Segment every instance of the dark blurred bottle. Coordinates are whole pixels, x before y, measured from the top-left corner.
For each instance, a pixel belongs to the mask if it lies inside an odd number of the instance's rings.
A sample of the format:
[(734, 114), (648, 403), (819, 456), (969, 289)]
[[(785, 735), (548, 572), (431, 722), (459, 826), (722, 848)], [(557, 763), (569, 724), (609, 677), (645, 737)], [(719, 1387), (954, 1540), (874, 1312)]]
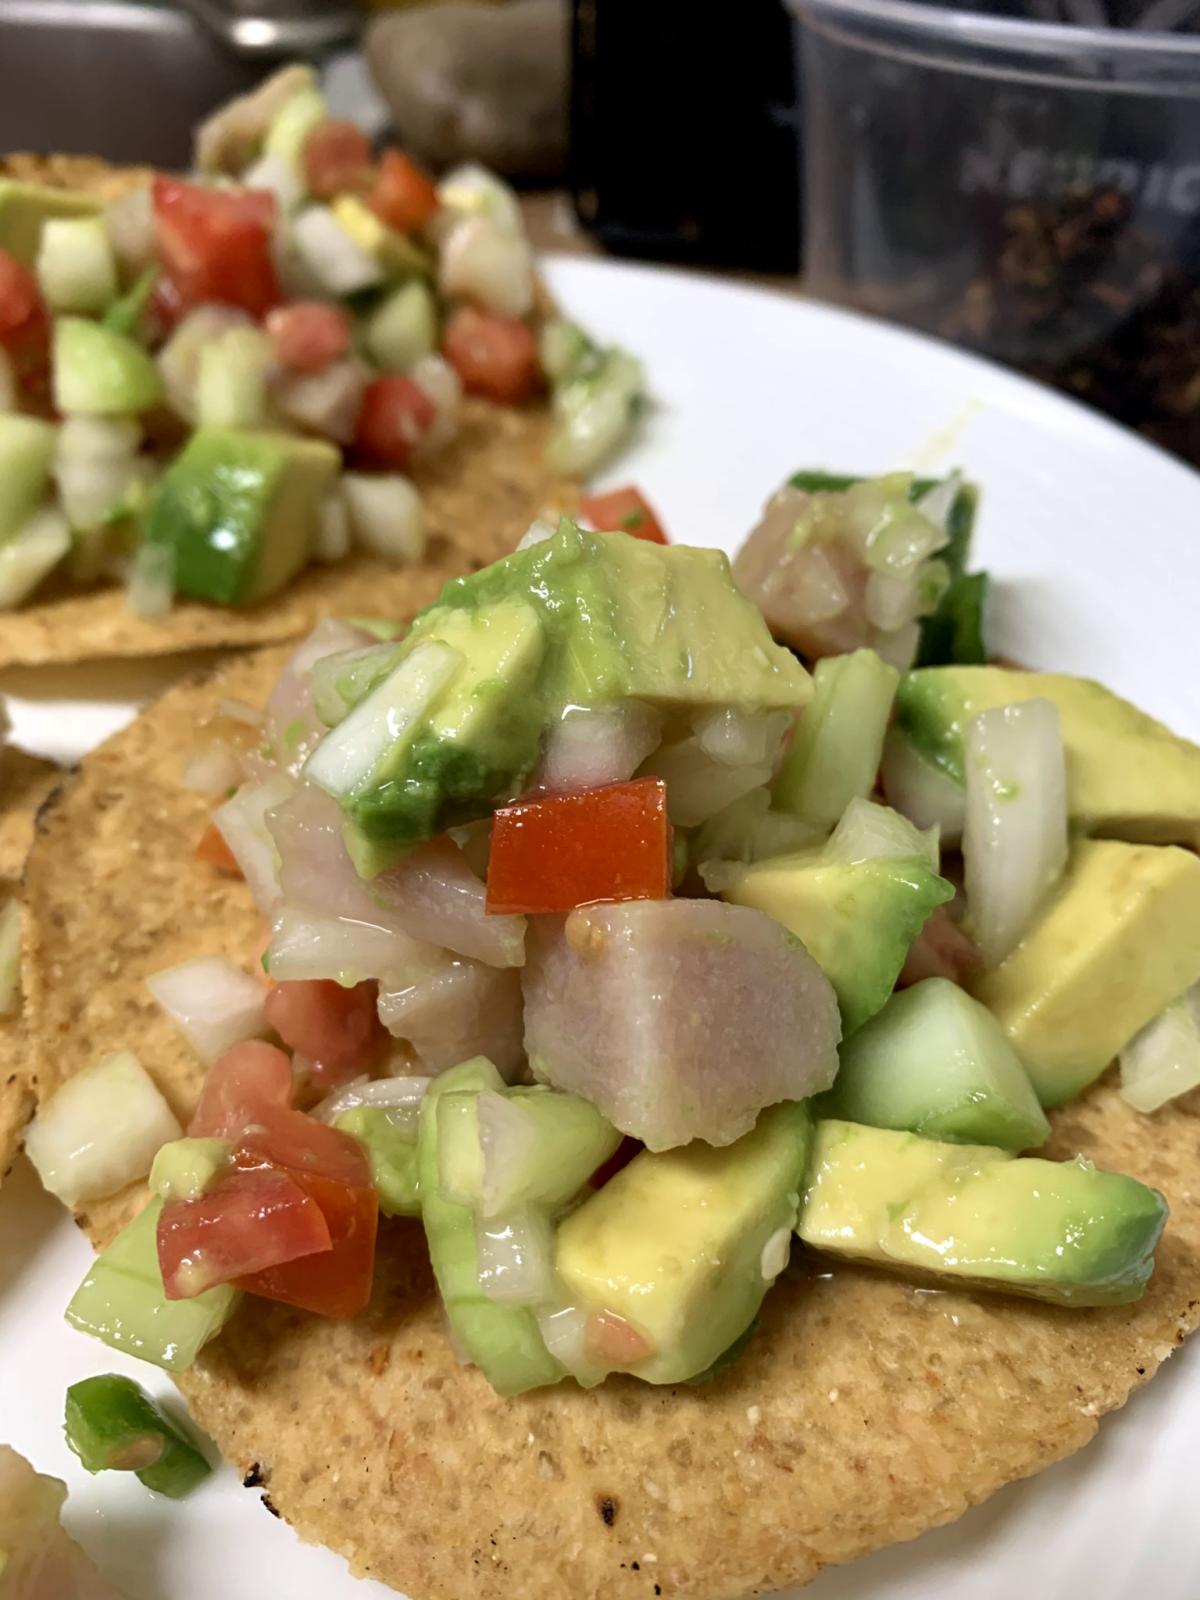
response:
[(693, 0), (574, 0), (571, 175), (576, 210), (582, 224), (615, 253), (660, 260), (777, 273), (794, 273), (799, 267), (801, 193), (795, 26), (779, 0), (741, 0), (737, 6)]

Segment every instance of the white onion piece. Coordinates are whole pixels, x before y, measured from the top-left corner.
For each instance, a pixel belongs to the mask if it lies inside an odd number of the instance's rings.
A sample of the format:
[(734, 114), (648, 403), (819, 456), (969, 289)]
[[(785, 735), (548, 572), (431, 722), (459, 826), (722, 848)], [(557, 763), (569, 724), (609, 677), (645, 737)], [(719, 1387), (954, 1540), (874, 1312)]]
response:
[(1119, 1054), (1120, 1092), (1123, 1098), (1137, 1110), (1148, 1113), (1200, 1085), (1200, 984), (1196, 984), (1139, 1032)]
[(379, 875), (371, 884), (371, 898), (414, 938), (495, 967), (518, 967), (524, 964), (525, 917), (511, 914), (487, 914), (485, 884), (473, 871), (459, 848), (445, 838), (420, 846), (395, 867)]
[(4, 350), (0, 350), (0, 415), (12, 413), (18, 409), (19, 389), (15, 368), (11, 359)]
[(466, 299), (501, 317), (516, 319), (525, 317), (532, 310), (534, 298), (532, 254), (525, 237), (508, 232), (487, 217), (477, 216), (458, 222), (447, 234), (442, 244), (439, 262), (439, 288), (446, 299)]
[(383, 268), (345, 231), (329, 207), (314, 204), (301, 212), (291, 223), (291, 242), (302, 261), (327, 294), (339, 299), (378, 285), (384, 278)]
[(503, 1305), (539, 1305), (552, 1300), (558, 1290), (553, 1265), (553, 1240), (550, 1222), (544, 1212), (533, 1206), (515, 1210), (502, 1218), (476, 1219), (476, 1239), (480, 1288), (490, 1300)]
[(560, 720), (549, 727), (544, 740), (541, 763), (530, 787), (555, 792), (593, 787), (630, 778), (660, 744), (662, 721), (657, 710), (639, 701), (626, 701), (619, 705), (595, 710), (577, 707), (567, 708)]
[(1037, 699), (976, 713), (965, 725), (966, 806), (963, 845), (968, 921), (986, 967), (995, 967), (1016, 945), (1064, 868), (1069, 844), (1065, 762), (1058, 708), (1049, 701)]
[(269, 192), (274, 195), (282, 212), (293, 212), (307, 196), (304, 181), (296, 165), (276, 153), (266, 152), (242, 174), (241, 183), (247, 189)]
[(923, 516), (944, 536), (949, 537), (949, 518), (963, 483), (962, 473), (955, 471), (926, 491), (913, 503)]
[(908, 671), (915, 661), (919, 642), (919, 625), (915, 620), (891, 632), (877, 632), (871, 640), (871, 645), (882, 660), (902, 673)]
[(72, 543), (70, 527), (65, 516), (57, 506), (48, 505), (33, 514), (17, 533), (0, 543), (0, 611), (17, 606), (38, 586), (71, 551)]
[(892, 729), (886, 737), (881, 768), (882, 788), (889, 803), (922, 830), (937, 824), (943, 844), (957, 844), (961, 838), (966, 806), (965, 789), (923, 756), (900, 730)]
[(263, 1036), (266, 1030), (264, 1007), (266, 991), (262, 983), (222, 956), (199, 957), (152, 974), (146, 981), (151, 993), (204, 1063), (211, 1064), (236, 1043)]
[(537, 1159), (538, 1130), (535, 1121), (522, 1107), (495, 1091), (483, 1090), (477, 1100), (478, 1141), (482, 1163), (479, 1203), (480, 1213), (484, 1218), (496, 1216), (513, 1192), (519, 1175), (530, 1171), (530, 1162)]
[(704, 713), (694, 719), (693, 728), (700, 749), (721, 764), (732, 766), (768, 763), (773, 765), (779, 753), (783, 739), (792, 722), (792, 713), (785, 711), (758, 713), (749, 713), (732, 708)]
[(228, 846), (260, 910), (268, 913), (280, 895), (278, 862), (274, 843), (266, 822), (267, 813), (284, 804), (294, 791), (294, 782), (287, 774), (277, 774), (260, 783), (245, 785), (213, 813), (213, 822)]
[(549, 1352), (582, 1387), (593, 1387), (602, 1382), (606, 1374), (604, 1369), (595, 1365), (587, 1356), (588, 1328), (591, 1318), (591, 1313), (577, 1306), (539, 1308), (535, 1313), (543, 1340)]
[(300, 644), (288, 659), (268, 698), (266, 712), (267, 736), (279, 766), (296, 773), (326, 730), (314, 711), (310, 674), (316, 663), (327, 656), (358, 648), (371, 642), (371, 636), (363, 630), (337, 619), (324, 618)]
[(948, 536), (913, 506), (906, 503), (892, 514), (882, 519), (869, 538), (864, 554), (866, 564), (872, 571), (899, 577), (911, 576), (927, 558), (945, 546)]
[(357, 1079), (334, 1092), (316, 1108), (313, 1114), (322, 1121), (331, 1122), (343, 1111), (363, 1106), (384, 1109), (393, 1114), (388, 1118), (404, 1132), (416, 1133), (420, 1106), (432, 1078), (424, 1075), (370, 1080), (365, 1077)]
[(10, 898), (0, 908), (0, 1017), (11, 1015), (18, 1010), (20, 1000), (21, 921), (19, 901)]
[(399, 473), (365, 474), (345, 472), (341, 480), (341, 491), (355, 540), (369, 551), (396, 565), (412, 564), (423, 558), (426, 542), (424, 514), (420, 495), (411, 480)]
[(156, 241), (151, 187), (147, 184), (129, 190), (108, 204), (104, 212), (109, 239), (120, 264), (130, 275), (142, 272), (154, 261), (156, 254)]
[(516, 546), (517, 551), (525, 550), (548, 540), (554, 536), (557, 530), (551, 522), (543, 518), (538, 518), (533, 521), (526, 532)]
[(864, 603), (867, 616), (874, 627), (893, 632), (913, 622), (925, 610), (924, 599), (921, 586), (916, 575), (893, 575), (888, 573), (872, 572), (867, 580)]
[(365, 390), (370, 379), (370, 372), (361, 361), (352, 356), (332, 362), (318, 373), (294, 373), (281, 376), (273, 385), (272, 394), (275, 406), (285, 419), (301, 428), (344, 445), (350, 444), (353, 440)]
[(348, 513), (343, 499), (336, 491), (325, 495), (319, 512), (313, 550), (314, 557), (324, 564), (337, 564), (349, 554), (351, 547), (351, 535)]
[(772, 762), (749, 764), (736, 768), (714, 760), (702, 750), (696, 737), (689, 737), (674, 744), (661, 746), (645, 766), (646, 773), (662, 778), (666, 782), (668, 810), (671, 822), (676, 826), (689, 827), (703, 823), (754, 789), (768, 782), (772, 775)]
[(438, 202), (447, 212), (460, 214), (450, 218), (450, 225), (455, 227), (462, 216), (484, 216), (508, 233), (522, 235), (524, 226), (519, 200), (514, 190), (488, 169), (477, 163), (464, 163), (448, 172), (437, 185)]
[(137, 454), (142, 438), (141, 428), (133, 420), (80, 417), (66, 419), (59, 429), (53, 470), (62, 506), (74, 529), (91, 529), (111, 514), (141, 475)]
[(417, 963), (427, 963), (431, 956), (423, 946), (403, 933), (376, 924), (337, 917), (318, 915), (282, 904), (276, 908), (266, 962), (271, 978), (280, 981), (329, 979), (348, 987), (373, 978), (394, 984)]
[(407, 374), (424, 392), (434, 404), (435, 414), (434, 420), (416, 447), (415, 454), (419, 456), (435, 452), (449, 443), (458, 434), (462, 396), (462, 382), (454, 368), (441, 355), (429, 354), (418, 358)]
[(196, 395), (201, 350), (230, 329), (251, 328), (255, 325), (246, 313), (224, 305), (204, 305), (194, 309), (183, 318), (157, 356), (168, 405), (184, 421), (196, 424)]
[(181, 1136), (181, 1126), (147, 1071), (130, 1051), (112, 1053), (65, 1082), (48, 1100), (42, 1102), (25, 1136), (25, 1150), (47, 1190), (72, 1207), (116, 1192), (147, 1175), (160, 1146)]
[(860, 797), (851, 800), (824, 848), (824, 854), (828, 859), (852, 864), (870, 859), (926, 857), (936, 872), (939, 864), (939, 835), (936, 825), (922, 832), (898, 812)]
[(227, 794), (242, 782), (242, 766), (238, 753), (222, 741), (216, 741), (191, 755), (184, 768), (181, 780), (185, 788), (196, 792), (210, 794)]

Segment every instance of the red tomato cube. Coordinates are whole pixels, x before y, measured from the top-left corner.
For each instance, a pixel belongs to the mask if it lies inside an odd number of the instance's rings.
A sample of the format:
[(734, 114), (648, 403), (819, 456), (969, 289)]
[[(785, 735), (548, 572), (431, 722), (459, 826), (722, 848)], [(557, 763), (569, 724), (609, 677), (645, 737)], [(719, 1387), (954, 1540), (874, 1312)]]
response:
[(301, 160), (309, 192), (318, 199), (330, 200), (349, 193), (359, 193), (368, 186), (371, 176), (371, 145), (366, 133), (353, 122), (331, 119), (317, 125), (304, 142)]
[(233, 1047), (214, 1063), (207, 1073), (199, 1101), (188, 1128), (190, 1137), (216, 1137), (237, 1140), (247, 1125), (256, 1121), (268, 1109), (289, 1107), (293, 1083), (291, 1062), (283, 1051), (262, 1041), (249, 1041)]
[(598, 531), (622, 531), (645, 541), (665, 545), (669, 542), (655, 511), (636, 487), (626, 486), (604, 493), (581, 497), (580, 508), (583, 515)]
[(541, 387), (541, 373), (535, 338), (530, 328), (523, 322), (491, 315), (469, 306), (459, 308), (448, 321), (443, 338), (443, 355), (459, 375), (466, 390), (503, 403), (515, 403), (530, 397)]
[(402, 470), (406, 467), (414, 450), (428, 434), (436, 419), (437, 408), (429, 394), (410, 378), (400, 375), (386, 375), (375, 379), (365, 390), (356, 429), (355, 442), (358, 451), (372, 465)]
[(405, 233), (417, 231), (430, 221), (440, 208), (434, 183), (423, 170), (400, 151), (389, 149), (383, 154), (375, 181), (368, 198), (370, 209), (389, 227)]
[(283, 298), (272, 255), (272, 235), (279, 210), (274, 195), (258, 191), (217, 189), (159, 176), (152, 185), (155, 232), (161, 262), (175, 292), (175, 299), (181, 311), (203, 303), (224, 303), (241, 309), (260, 318)]
[(157, 1250), (167, 1299), (191, 1298), (210, 1288), (331, 1250), (331, 1230), (317, 1200), (283, 1172), (267, 1166), (228, 1174), (211, 1192), (195, 1200), (171, 1201), (164, 1205), (157, 1225)]

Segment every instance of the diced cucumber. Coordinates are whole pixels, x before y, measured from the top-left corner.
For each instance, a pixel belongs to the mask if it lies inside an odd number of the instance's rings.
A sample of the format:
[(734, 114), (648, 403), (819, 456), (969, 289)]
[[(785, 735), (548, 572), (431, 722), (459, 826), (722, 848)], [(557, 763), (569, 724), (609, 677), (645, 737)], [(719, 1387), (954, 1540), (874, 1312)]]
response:
[(14, 608), (27, 598), (71, 551), (70, 529), (65, 515), (56, 507), (47, 507), (33, 515), (16, 534), (0, 545), (0, 611)]
[(346, 230), (327, 206), (313, 205), (303, 210), (292, 223), (290, 238), (304, 270), (312, 277), (322, 293), (340, 298), (377, 286), (384, 278), (383, 268)]
[(392, 1119), (386, 1107), (356, 1106), (341, 1112), (334, 1120), (334, 1125), (356, 1138), (365, 1146), (371, 1168), (372, 1182), (378, 1194), (381, 1209), (386, 1216), (421, 1216), (421, 1208), (417, 1142)]
[(313, 130), (329, 117), (329, 108), (324, 96), (315, 88), (306, 88), (299, 91), (286, 100), (271, 122), (266, 135), (263, 148), (264, 154), (281, 158), (293, 166), (300, 166), (304, 145)]
[(456, 1093), (444, 1099), (439, 1116), (439, 1166), (446, 1195), (490, 1218), (530, 1204), (556, 1211), (574, 1199), (600, 1165), (616, 1151), (622, 1137), (591, 1104), (578, 1096), (538, 1087), (513, 1089), (502, 1092)]
[(7, 539), (26, 523), (43, 500), (47, 490), (58, 432), (51, 423), (16, 413), (0, 415), (0, 544)]
[(596, 354), (596, 347), (585, 331), (577, 324), (558, 317), (544, 324), (539, 337), (539, 359), (544, 375), (550, 383), (556, 385), (566, 382), (583, 364), (586, 359)]
[(310, 668), (309, 679), (314, 707), (318, 716), (327, 727), (333, 727), (342, 721), (353, 707), (365, 698), (396, 666), (399, 653), (395, 642), (382, 642), (322, 657)]
[(853, 798), (866, 796), (874, 786), (899, 675), (872, 650), (862, 648), (850, 654), (825, 658), (815, 665), (813, 698), (802, 714), (798, 729), (775, 783), (775, 802), (780, 809), (793, 813), (818, 826), (833, 827)]
[(154, 407), (163, 397), (162, 380), (154, 360), (133, 340), (98, 323), (72, 317), (62, 317), (55, 323), (53, 346), (54, 397), (57, 409), (65, 415), (117, 416), (134, 415)]
[(92, 1265), (65, 1312), (68, 1322), (79, 1331), (92, 1335), (112, 1347), (178, 1374), (191, 1366), (202, 1347), (222, 1329), (239, 1302), (241, 1292), (226, 1284), (189, 1299), (167, 1300), (157, 1258), (156, 1231), (163, 1202), (156, 1198), (119, 1234)]
[(1049, 1125), (1024, 1066), (991, 1013), (956, 985), (943, 978), (930, 978), (896, 994), (842, 1046), (840, 1070), (834, 1085), (818, 1102), (818, 1114), (953, 1142), (985, 1144), (1016, 1151), (1040, 1147), (1049, 1135)]
[(438, 1119), (441, 1100), (449, 1093), (502, 1089), (503, 1081), (491, 1063), (481, 1056), (442, 1073), (430, 1086), (421, 1104), (418, 1140), (418, 1167), (423, 1218), (432, 1265), (454, 1336), (497, 1392), (507, 1396), (559, 1382), (565, 1376), (562, 1366), (549, 1354), (533, 1313), (526, 1307), (501, 1306), (487, 1297), (481, 1285), (473, 1210), (447, 1198), (440, 1183)]
[(857, 797), (851, 800), (824, 848), (825, 859), (850, 863), (887, 857), (901, 859), (925, 855), (936, 872), (940, 864), (939, 834), (936, 825), (922, 832), (897, 810)]
[(104, 218), (100, 215), (69, 219), (48, 219), (42, 229), (36, 272), (43, 298), (54, 313), (97, 314), (104, 311), (118, 295), (117, 263)]
[(365, 324), (363, 336), (367, 351), (378, 366), (386, 372), (407, 372), (419, 359), (435, 350), (437, 342), (437, 314), (434, 296), (428, 284), (418, 278), (403, 284), (385, 297), (370, 314)]
[(196, 420), (199, 426), (242, 429), (257, 429), (267, 426), (267, 378), (275, 360), (271, 340), (256, 327), (233, 327), (201, 347), (199, 354), (195, 399)]
[(640, 363), (625, 351), (614, 349), (605, 352), (593, 367), (556, 388), (552, 402), (559, 423), (546, 448), (546, 460), (553, 470), (574, 474), (588, 474), (600, 465), (626, 439), (639, 413), (644, 395), (644, 374)]

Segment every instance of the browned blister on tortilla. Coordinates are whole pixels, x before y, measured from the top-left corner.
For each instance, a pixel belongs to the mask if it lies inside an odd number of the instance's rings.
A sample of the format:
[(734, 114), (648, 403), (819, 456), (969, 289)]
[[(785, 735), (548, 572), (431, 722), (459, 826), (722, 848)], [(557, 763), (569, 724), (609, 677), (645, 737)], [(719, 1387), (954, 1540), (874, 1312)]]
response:
[(34, 600), (15, 611), (0, 613), (0, 665), (41, 665), (97, 659), (147, 657), (199, 649), (262, 645), (301, 636), (323, 615), (409, 616), (435, 596), (447, 577), (475, 569), (509, 552), (537, 515), (573, 506), (574, 489), (544, 466), (543, 454), (551, 423), (548, 407), (505, 408), (471, 398), (464, 402), (460, 432), (453, 443), (426, 462), (414, 464), (411, 475), (422, 495), (429, 538), (427, 557), (415, 566), (396, 567), (358, 550), (332, 566), (310, 565), (280, 593), (250, 608), (236, 609), (179, 599), (162, 619), (140, 619), (128, 609), (122, 587), (109, 584)]
[[(1124, 1105), (1108, 1081), (1057, 1117), (1052, 1155), (1084, 1154), (1162, 1188), (1173, 1210), (1148, 1293), (1137, 1306), (1079, 1312), (966, 1292), (927, 1293), (872, 1272), (796, 1265), (767, 1298), (759, 1334), (729, 1373), (706, 1387), (662, 1390), (619, 1379), (587, 1394), (570, 1384), (513, 1400), (498, 1399), (478, 1372), (458, 1365), (447, 1338), (417, 1225), (385, 1223), (372, 1309), (352, 1324), (331, 1323), (252, 1299), (182, 1383), (198, 1422), (304, 1538), (333, 1545), (354, 1567), (423, 1600), (617, 1600), (654, 1595), (729, 1600), (811, 1580), (821, 1568), (913, 1536), (1079, 1448), (1200, 1321), (1200, 1095), (1145, 1119)], [(224, 695), (261, 700), (282, 660), (276, 651), (232, 663), (213, 681), (181, 685), (90, 758), (43, 819), (27, 873), (32, 946), (26, 975), (43, 1093), (109, 1048), (134, 1047), (182, 1114), (193, 1104), (201, 1073), (144, 989), (147, 974), (185, 956), (221, 951), (250, 965), (259, 925), (245, 889), (192, 860), (206, 804), (177, 783), (193, 729)], [(142, 1200), (134, 1191), (89, 1209), (88, 1230), (101, 1245)]]

